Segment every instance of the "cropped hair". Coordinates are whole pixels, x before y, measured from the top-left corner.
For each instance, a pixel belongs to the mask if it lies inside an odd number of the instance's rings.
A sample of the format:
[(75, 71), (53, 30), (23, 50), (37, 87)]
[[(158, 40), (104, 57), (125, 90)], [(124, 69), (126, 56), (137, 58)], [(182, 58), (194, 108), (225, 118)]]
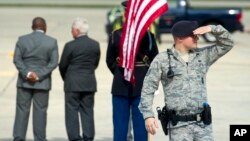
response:
[(87, 19), (81, 18), (77, 17), (79, 18), (74, 19), (72, 26), (72, 28), (78, 29), (80, 32), (80, 34), (87, 34), (89, 29), (89, 27)]
[(46, 31), (46, 22), (44, 18), (40, 17), (35, 17), (32, 21), (32, 29), (34, 30), (39, 29), (45, 31)]

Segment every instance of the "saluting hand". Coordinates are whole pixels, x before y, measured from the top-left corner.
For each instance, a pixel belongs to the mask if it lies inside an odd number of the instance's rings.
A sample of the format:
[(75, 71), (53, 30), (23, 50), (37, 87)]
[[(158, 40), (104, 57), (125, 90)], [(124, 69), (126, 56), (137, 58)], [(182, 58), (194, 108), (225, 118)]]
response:
[(156, 133), (156, 128), (160, 128), (158, 126), (157, 120), (153, 117), (149, 117), (151, 118), (147, 118), (145, 121), (145, 124), (148, 132), (153, 135)]
[(212, 31), (212, 28), (208, 25), (206, 26), (202, 26), (194, 30), (193, 33), (195, 35), (201, 35)]

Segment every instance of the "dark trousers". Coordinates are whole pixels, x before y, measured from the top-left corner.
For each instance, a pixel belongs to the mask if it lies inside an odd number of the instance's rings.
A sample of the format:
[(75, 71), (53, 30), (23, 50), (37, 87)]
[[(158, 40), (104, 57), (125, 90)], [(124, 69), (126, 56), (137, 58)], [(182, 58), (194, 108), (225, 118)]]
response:
[(131, 109), (132, 116), (132, 120), (134, 135), (134, 141), (146, 141), (148, 140), (147, 133), (145, 126), (145, 123), (143, 117), (138, 108), (138, 107), (140, 100), (140, 96), (129, 98), (121, 96), (114, 96), (113, 94), (112, 98), (113, 110), (113, 116), (114, 136), (114, 141), (127, 141), (127, 136), (129, 123), (130, 113), (130, 107)]
[(25, 140), (26, 136), (27, 128), (29, 119), (29, 115), (32, 101), (33, 101), (33, 127), (34, 141), (46, 141), (46, 130), (47, 116), (47, 112), (49, 96), (49, 91), (47, 90), (25, 89), (27, 88), (17, 88), (16, 107), (16, 112), (14, 125), (14, 129), (13, 133), (14, 141), (20, 141)]
[[(66, 127), (68, 138), (71, 141), (92, 141), (94, 138), (95, 133), (94, 120), (94, 92), (66, 92), (65, 95), (65, 117)], [(80, 132), (79, 113), (82, 127), (82, 137), (80, 136)]]

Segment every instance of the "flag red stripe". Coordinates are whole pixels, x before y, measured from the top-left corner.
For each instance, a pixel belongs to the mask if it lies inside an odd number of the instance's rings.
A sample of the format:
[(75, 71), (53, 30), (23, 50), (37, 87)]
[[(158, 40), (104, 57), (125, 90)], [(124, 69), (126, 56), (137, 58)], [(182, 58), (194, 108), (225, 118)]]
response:
[[(139, 12), (140, 17), (139, 15), (139, 20), (136, 20), (135, 23), (139, 23), (136, 26), (135, 31), (138, 31), (136, 35), (134, 36), (135, 48), (133, 49), (136, 49), (131, 56), (135, 56), (136, 53), (137, 55), (138, 49), (138, 48), (140, 41), (150, 25), (152, 24), (154, 20), (164, 12), (166, 11), (168, 7), (166, 6), (168, 5), (164, 4), (159, 8), (157, 6), (157, 11), (154, 11), (154, 13), (149, 13), (148, 10), (151, 10), (149, 9), (159, 1), (150, 0), (146, 5), (147, 6), (143, 7), (143, 12), (142, 10), (141, 15)], [(145, 21), (147, 22), (142, 22), (142, 21), (145, 16), (145, 14), (152, 14), (149, 17), (150, 18)], [(143, 25), (144, 24), (143, 28), (139, 29), (138, 29), (141, 24)], [(132, 63), (128, 66), (127, 67), (131, 68), (133, 65)]]
[(135, 29), (135, 24), (137, 24), (133, 21), (135, 21), (136, 14), (137, 16), (137, 11), (139, 7), (143, 1), (144, 0), (138, 0), (134, 2), (134, 7), (132, 7), (132, 11), (130, 7), (129, 9), (131, 10), (132, 14), (132, 20), (131, 24), (129, 28), (130, 29), (130, 33), (128, 35), (128, 45), (125, 47), (127, 48), (126, 53), (127, 57), (126, 55), (126, 62), (124, 63), (124, 67), (128, 68), (133, 69), (133, 65), (132, 67), (131, 62), (135, 62), (133, 60), (132, 61), (134, 52), (133, 48), (135, 48), (134, 43), (134, 37), (133, 39), (136, 30)]
[(120, 66), (124, 67), (123, 63), (124, 64), (125, 63), (124, 58), (126, 61), (126, 54), (128, 42), (128, 34), (129, 36), (132, 20), (132, 16), (133, 10), (128, 10), (130, 9), (134, 9), (135, 5), (135, 1), (131, 0), (129, 0), (128, 3), (127, 8), (124, 10), (126, 11), (125, 14), (125, 22), (123, 28), (120, 44), (119, 54), (120, 60)]
[(124, 69), (124, 75), (125, 79), (129, 81), (134, 82), (134, 64), (139, 48), (139, 44), (143, 36), (152, 22), (164, 12), (168, 9), (167, 5), (166, 0), (129, 0), (128, 3), (125, 16), (126, 20), (124, 24), (122, 36), (120, 46), (120, 66), (125, 68)]
[[(137, 12), (135, 16), (136, 16), (135, 19), (134, 23), (135, 29), (133, 30), (138, 31), (138, 25), (140, 24), (141, 20), (145, 15), (143, 14), (149, 9), (154, 2), (155, 4), (155, 1), (154, 0), (150, 1), (145, 0), (141, 1), (140, 2), (140, 7), (139, 7)], [(138, 47), (139, 46), (137, 41), (136, 36), (133, 36), (134, 45), (133, 49), (130, 53), (129, 60), (133, 60), (131, 61), (126, 61), (129, 63), (125, 66), (128, 68), (132, 68), (132, 70), (134, 66), (133, 63), (135, 60), (135, 54), (137, 53)], [(134, 33), (136, 34), (139, 32)], [(143, 32), (142, 34), (144, 34)], [(139, 40), (140, 42), (140, 39)]]

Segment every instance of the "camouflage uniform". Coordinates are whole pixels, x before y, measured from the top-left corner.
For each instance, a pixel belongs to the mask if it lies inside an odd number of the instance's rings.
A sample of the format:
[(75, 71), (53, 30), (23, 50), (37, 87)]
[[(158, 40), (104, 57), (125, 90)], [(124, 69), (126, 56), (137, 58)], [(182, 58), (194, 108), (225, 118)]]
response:
[[(139, 109), (143, 113), (144, 119), (150, 117), (154, 117), (154, 113), (152, 109), (153, 100), (154, 96), (154, 92), (158, 89), (159, 82), (161, 81), (163, 87), (164, 95), (164, 100), (165, 104), (168, 109), (175, 110), (177, 115), (186, 115), (200, 113), (203, 109), (203, 103), (207, 102), (206, 75), (208, 70), (211, 65), (230, 50), (233, 46), (233, 42), (230, 35), (227, 30), (220, 26), (211, 25), (212, 30), (211, 33), (214, 34), (217, 40), (216, 44), (207, 47), (194, 49), (189, 52), (189, 57), (188, 64), (181, 59), (177, 52), (174, 48), (171, 49), (172, 53), (170, 56), (170, 64), (174, 73), (174, 78), (167, 78), (167, 73), (169, 69), (169, 63), (168, 56), (167, 52), (163, 52), (157, 55), (151, 64), (144, 81)], [(185, 133), (192, 128), (191, 136), (192, 137), (196, 138), (194, 134), (200, 139), (202, 135), (208, 135), (205, 140), (213, 140), (212, 134), (212, 130), (211, 123), (209, 126), (205, 126), (202, 122), (198, 123), (194, 121), (188, 122), (180, 122), (175, 126), (170, 125), (171, 131), (171, 139), (175, 140), (179, 140), (181, 138), (185, 139)], [(202, 132), (195, 132), (199, 129)], [(205, 127), (203, 128), (197, 128), (199, 127)]]

